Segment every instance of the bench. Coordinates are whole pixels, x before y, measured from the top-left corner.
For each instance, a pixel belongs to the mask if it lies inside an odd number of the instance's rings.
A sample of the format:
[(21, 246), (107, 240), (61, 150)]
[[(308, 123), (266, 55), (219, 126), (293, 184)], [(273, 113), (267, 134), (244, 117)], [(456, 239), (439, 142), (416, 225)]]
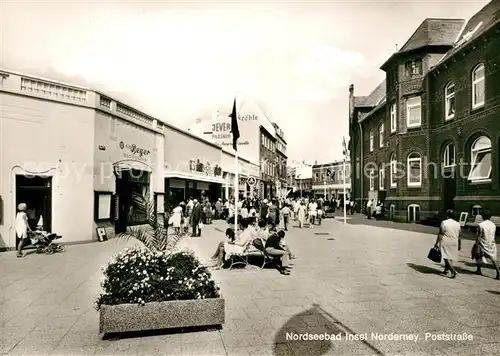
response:
[(238, 265), (243, 265), (245, 268), (249, 263), (249, 257), (253, 255), (261, 256), (263, 258), (263, 262), (259, 269), (264, 269), (268, 265), (275, 262), (275, 257), (269, 255), (265, 252), (265, 248), (263, 243), (261, 239), (257, 238), (248, 246), (244, 253), (239, 254), (233, 253), (228, 254), (227, 260), (229, 261), (229, 270)]

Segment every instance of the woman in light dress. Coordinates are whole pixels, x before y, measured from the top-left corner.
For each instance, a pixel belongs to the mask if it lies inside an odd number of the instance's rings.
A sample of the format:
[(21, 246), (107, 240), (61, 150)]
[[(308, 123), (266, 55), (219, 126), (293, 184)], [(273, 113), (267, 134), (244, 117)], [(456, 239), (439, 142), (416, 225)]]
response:
[(453, 261), (458, 261), (458, 252), (460, 249), (460, 234), (461, 228), (460, 223), (453, 219), (454, 215), (454, 210), (447, 210), (446, 215), (446, 220), (442, 221), (436, 242), (436, 246), (440, 246), (442, 257), (444, 259), (445, 267), (443, 272), (440, 273), (443, 275), (447, 275), (450, 270), (451, 272), (451, 278), (456, 278), (456, 272), (453, 265)]
[(297, 214), (297, 219), (299, 223), (299, 228), (302, 228), (304, 224), (306, 217), (306, 206), (304, 202), (302, 200), (298, 208)]
[(28, 222), (28, 217), (26, 211), (28, 206), (24, 203), (20, 203), (18, 206), (18, 212), (16, 215), (16, 233), (19, 240), (18, 248), (17, 253), (17, 257), (22, 257), (26, 256), (22, 253), (22, 249), (28, 240), (28, 233), (31, 229)]
[(183, 211), (181, 204), (180, 204), (175, 208), (173, 209), (172, 214), (172, 222), (173, 228), (174, 228), (177, 235), (180, 235), (181, 233), (181, 227)]
[(483, 257), (489, 259), (492, 263), (496, 270), (496, 278), (494, 279), (500, 280), (500, 273), (497, 261), (497, 249), (495, 240), (496, 226), (490, 219), (491, 217), (491, 213), (485, 209), (482, 214), (484, 221), (478, 225), (478, 231), (477, 244), (479, 248), (482, 257), (476, 259), (477, 269), (475, 273), (479, 275), (483, 275), (481, 269), (483, 261)]

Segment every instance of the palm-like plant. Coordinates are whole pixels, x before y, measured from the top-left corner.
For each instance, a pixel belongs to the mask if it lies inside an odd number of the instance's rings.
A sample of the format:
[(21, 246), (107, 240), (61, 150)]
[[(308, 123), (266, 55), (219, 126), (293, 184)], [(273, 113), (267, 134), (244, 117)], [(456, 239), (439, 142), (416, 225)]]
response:
[(126, 232), (119, 234), (119, 238), (129, 239), (133, 238), (143, 243), (147, 249), (158, 251), (170, 251), (174, 249), (179, 239), (179, 237), (175, 235), (168, 236), (168, 218), (165, 218), (167, 224), (161, 219), (158, 216), (154, 200), (150, 196), (149, 192), (142, 194), (134, 192), (132, 196), (132, 202), (134, 210), (140, 214), (146, 216), (148, 223), (143, 225), (128, 227)]

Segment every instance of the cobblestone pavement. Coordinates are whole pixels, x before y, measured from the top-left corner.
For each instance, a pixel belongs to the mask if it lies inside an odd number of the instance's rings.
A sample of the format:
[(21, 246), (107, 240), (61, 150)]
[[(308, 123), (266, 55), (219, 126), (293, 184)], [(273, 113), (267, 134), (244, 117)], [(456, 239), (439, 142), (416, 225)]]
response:
[[(290, 246), (298, 256), (290, 276), (283, 276), (273, 269), (261, 269), (251, 266), (243, 269), (214, 271), (214, 277), (220, 284), (226, 303), (226, 322), (222, 330), (103, 341), (98, 334), (98, 313), (92, 308), (101, 278), (100, 268), (112, 254), (135, 243), (114, 239), (103, 243), (69, 246), (67, 253), (50, 256), (33, 255), (18, 260), (12, 252), (0, 254), (0, 354), (22, 355), (255, 355), (497, 355), (500, 351), (500, 283), (492, 279), (494, 271), (486, 268), (487, 277), (471, 276), (468, 253), (473, 242), (465, 240), (458, 265), (460, 274), (454, 280), (435, 274), (442, 268), (426, 259), (426, 254), (436, 238), (432, 235), (361, 225), (345, 225), (330, 218), (319, 227), (301, 229), (292, 228), (287, 238)], [(205, 228), (202, 237), (182, 239), (181, 246), (193, 248), (204, 261), (212, 254), (217, 242), (223, 238), (224, 222), (217, 222)], [(367, 333), (367, 340), (304, 341), (291, 339), (305, 333), (317, 335), (347, 333), (360, 337)], [(378, 341), (370, 333), (418, 335), (419, 341)], [(472, 335), (473, 341), (425, 340), (426, 332), (429, 337), (438, 337), (443, 333), (456, 335), (466, 333)]]

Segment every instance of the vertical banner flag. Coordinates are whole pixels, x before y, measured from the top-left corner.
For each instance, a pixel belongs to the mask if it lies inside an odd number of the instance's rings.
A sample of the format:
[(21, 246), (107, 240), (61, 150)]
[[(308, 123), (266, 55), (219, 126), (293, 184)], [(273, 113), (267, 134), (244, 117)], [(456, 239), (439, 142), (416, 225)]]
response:
[(343, 148), (343, 152), (344, 160), (346, 159), (347, 155), (347, 148), (346, 144), (345, 137), (343, 137), (343, 142), (342, 144)]
[(233, 148), (236, 152), (237, 150), (237, 140), (239, 139), (240, 135), (237, 119), (236, 104), (236, 97), (234, 100), (232, 112), (230, 116), (231, 118), (231, 131), (233, 138)]

